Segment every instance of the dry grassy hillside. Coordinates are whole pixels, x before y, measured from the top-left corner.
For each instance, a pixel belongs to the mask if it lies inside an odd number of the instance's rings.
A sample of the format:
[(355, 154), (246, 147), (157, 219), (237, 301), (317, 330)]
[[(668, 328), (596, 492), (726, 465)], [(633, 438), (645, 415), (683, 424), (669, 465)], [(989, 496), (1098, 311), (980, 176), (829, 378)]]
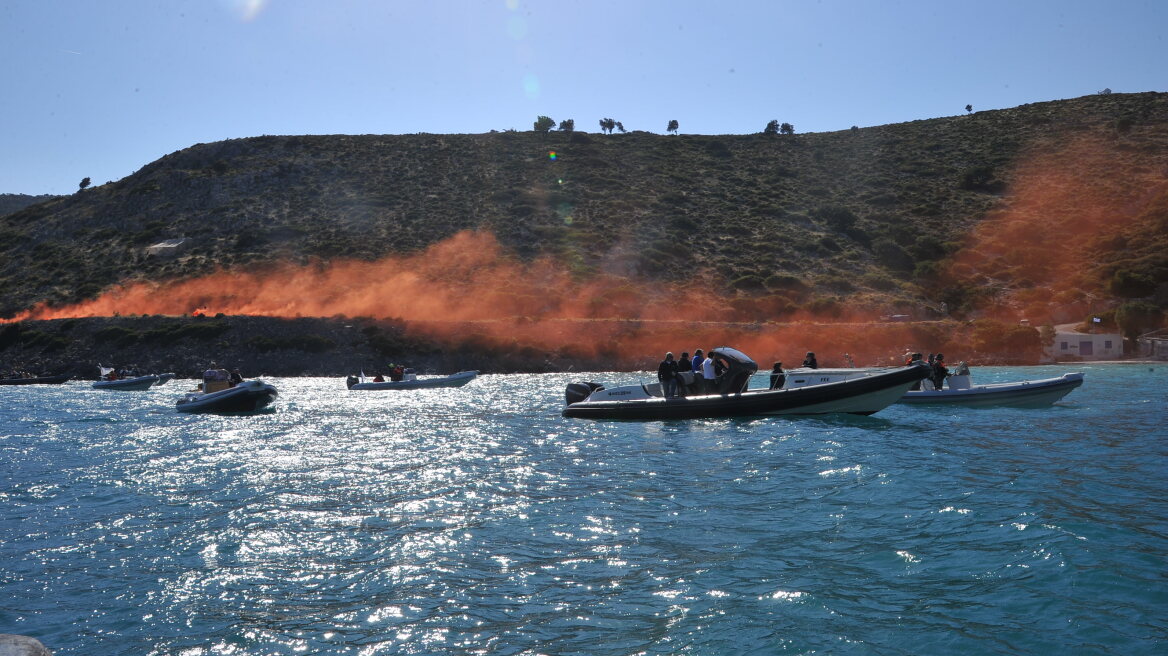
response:
[[(727, 302), (728, 318), (748, 321), (850, 312), (885, 313), (1027, 316), (1036, 321), (1058, 319), (1140, 298), (1164, 304), (1168, 269), (1168, 93), (1099, 95), (929, 120), (820, 134), (685, 135), (510, 132), (472, 135), (267, 136), (191, 146), (150, 163), (131, 176), (0, 217), (0, 316), (11, 316), (44, 302), (58, 307), (97, 297), (115, 284), (195, 278), (217, 270), (256, 272), (293, 263), (319, 268), (347, 260), (368, 261), (419, 254), (467, 229), (494, 236), (504, 257), (526, 264), (545, 257), (573, 279), (650, 282), (672, 291), (697, 281)], [(149, 256), (145, 247), (168, 238), (186, 238), (185, 250), (174, 259)]]

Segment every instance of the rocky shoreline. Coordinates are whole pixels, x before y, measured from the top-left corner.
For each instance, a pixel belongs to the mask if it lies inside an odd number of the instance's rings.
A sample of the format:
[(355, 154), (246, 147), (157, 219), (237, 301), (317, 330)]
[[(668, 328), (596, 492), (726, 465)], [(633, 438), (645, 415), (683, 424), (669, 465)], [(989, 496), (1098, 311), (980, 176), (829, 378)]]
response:
[(611, 370), (621, 368), (620, 362), (601, 359), (585, 361), (527, 349), (512, 353), (491, 345), (468, 342), (453, 345), (411, 336), (405, 322), (343, 318), (277, 318), (242, 316), (191, 317), (139, 316), (26, 321), (0, 325), (0, 377), (19, 370), (33, 375), (66, 373), (76, 379), (97, 379), (98, 365), (134, 368), (142, 372), (174, 372), (179, 377), (197, 377), (212, 361), (223, 367), (239, 368), (244, 376), (342, 376), (356, 372), (384, 370), (390, 362), (405, 363), (424, 373), (450, 373), (471, 369), (486, 373), (523, 373), (580, 370)]

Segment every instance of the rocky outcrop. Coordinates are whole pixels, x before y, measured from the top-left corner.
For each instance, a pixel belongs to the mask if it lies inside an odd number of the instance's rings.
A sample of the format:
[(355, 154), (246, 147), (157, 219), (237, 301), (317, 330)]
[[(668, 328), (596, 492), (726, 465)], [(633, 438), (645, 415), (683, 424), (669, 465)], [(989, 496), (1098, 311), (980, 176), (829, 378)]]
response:
[(0, 656), (52, 656), (51, 652), (38, 640), (34, 638), (26, 636), (10, 634), (0, 634)]

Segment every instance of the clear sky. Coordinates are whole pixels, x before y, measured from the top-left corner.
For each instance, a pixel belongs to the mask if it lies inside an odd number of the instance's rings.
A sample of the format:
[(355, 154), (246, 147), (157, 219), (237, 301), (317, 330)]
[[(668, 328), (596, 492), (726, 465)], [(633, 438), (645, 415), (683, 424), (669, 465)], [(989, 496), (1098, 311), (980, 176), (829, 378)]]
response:
[(1107, 88), (1117, 92), (1168, 91), (1168, 0), (1156, 0), (478, 0), (0, 0), (0, 193), (73, 193), (84, 176), (97, 185), (120, 179), (168, 153), (202, 142), (268, 134), (479, 133), (505, 129), (530, 130), (538, 115), (574, 120), (577, 130), (599, 132), (598, 119), (612, 116), (628, 129), (664, 133), (669, 120), (678, 119), (681, 133), (740, 134), (760, 132), (771, 119), (792, 123), (797, 132), (821, 132), (961, 114), (968, 103), (982, 111), (1088, 95)]

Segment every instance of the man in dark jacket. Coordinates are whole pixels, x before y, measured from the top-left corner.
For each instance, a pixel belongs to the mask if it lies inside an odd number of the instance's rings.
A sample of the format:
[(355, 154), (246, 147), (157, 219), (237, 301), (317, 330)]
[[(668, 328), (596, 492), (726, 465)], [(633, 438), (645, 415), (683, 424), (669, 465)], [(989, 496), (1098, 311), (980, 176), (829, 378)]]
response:
[(948, 370), (944, 363), (944, 355), (939, 353), (935, 357), (933, 363), (933, 372), (932, 381), (936, 390), (941, 390), (948, 374)]
[(663, 361), (659, 364), (658, 377), (661, 384), (663, 393), (666, 398), (672, 398), (677, 396), (677, 380), (678, 368), (672, 352), (668, 352)]

